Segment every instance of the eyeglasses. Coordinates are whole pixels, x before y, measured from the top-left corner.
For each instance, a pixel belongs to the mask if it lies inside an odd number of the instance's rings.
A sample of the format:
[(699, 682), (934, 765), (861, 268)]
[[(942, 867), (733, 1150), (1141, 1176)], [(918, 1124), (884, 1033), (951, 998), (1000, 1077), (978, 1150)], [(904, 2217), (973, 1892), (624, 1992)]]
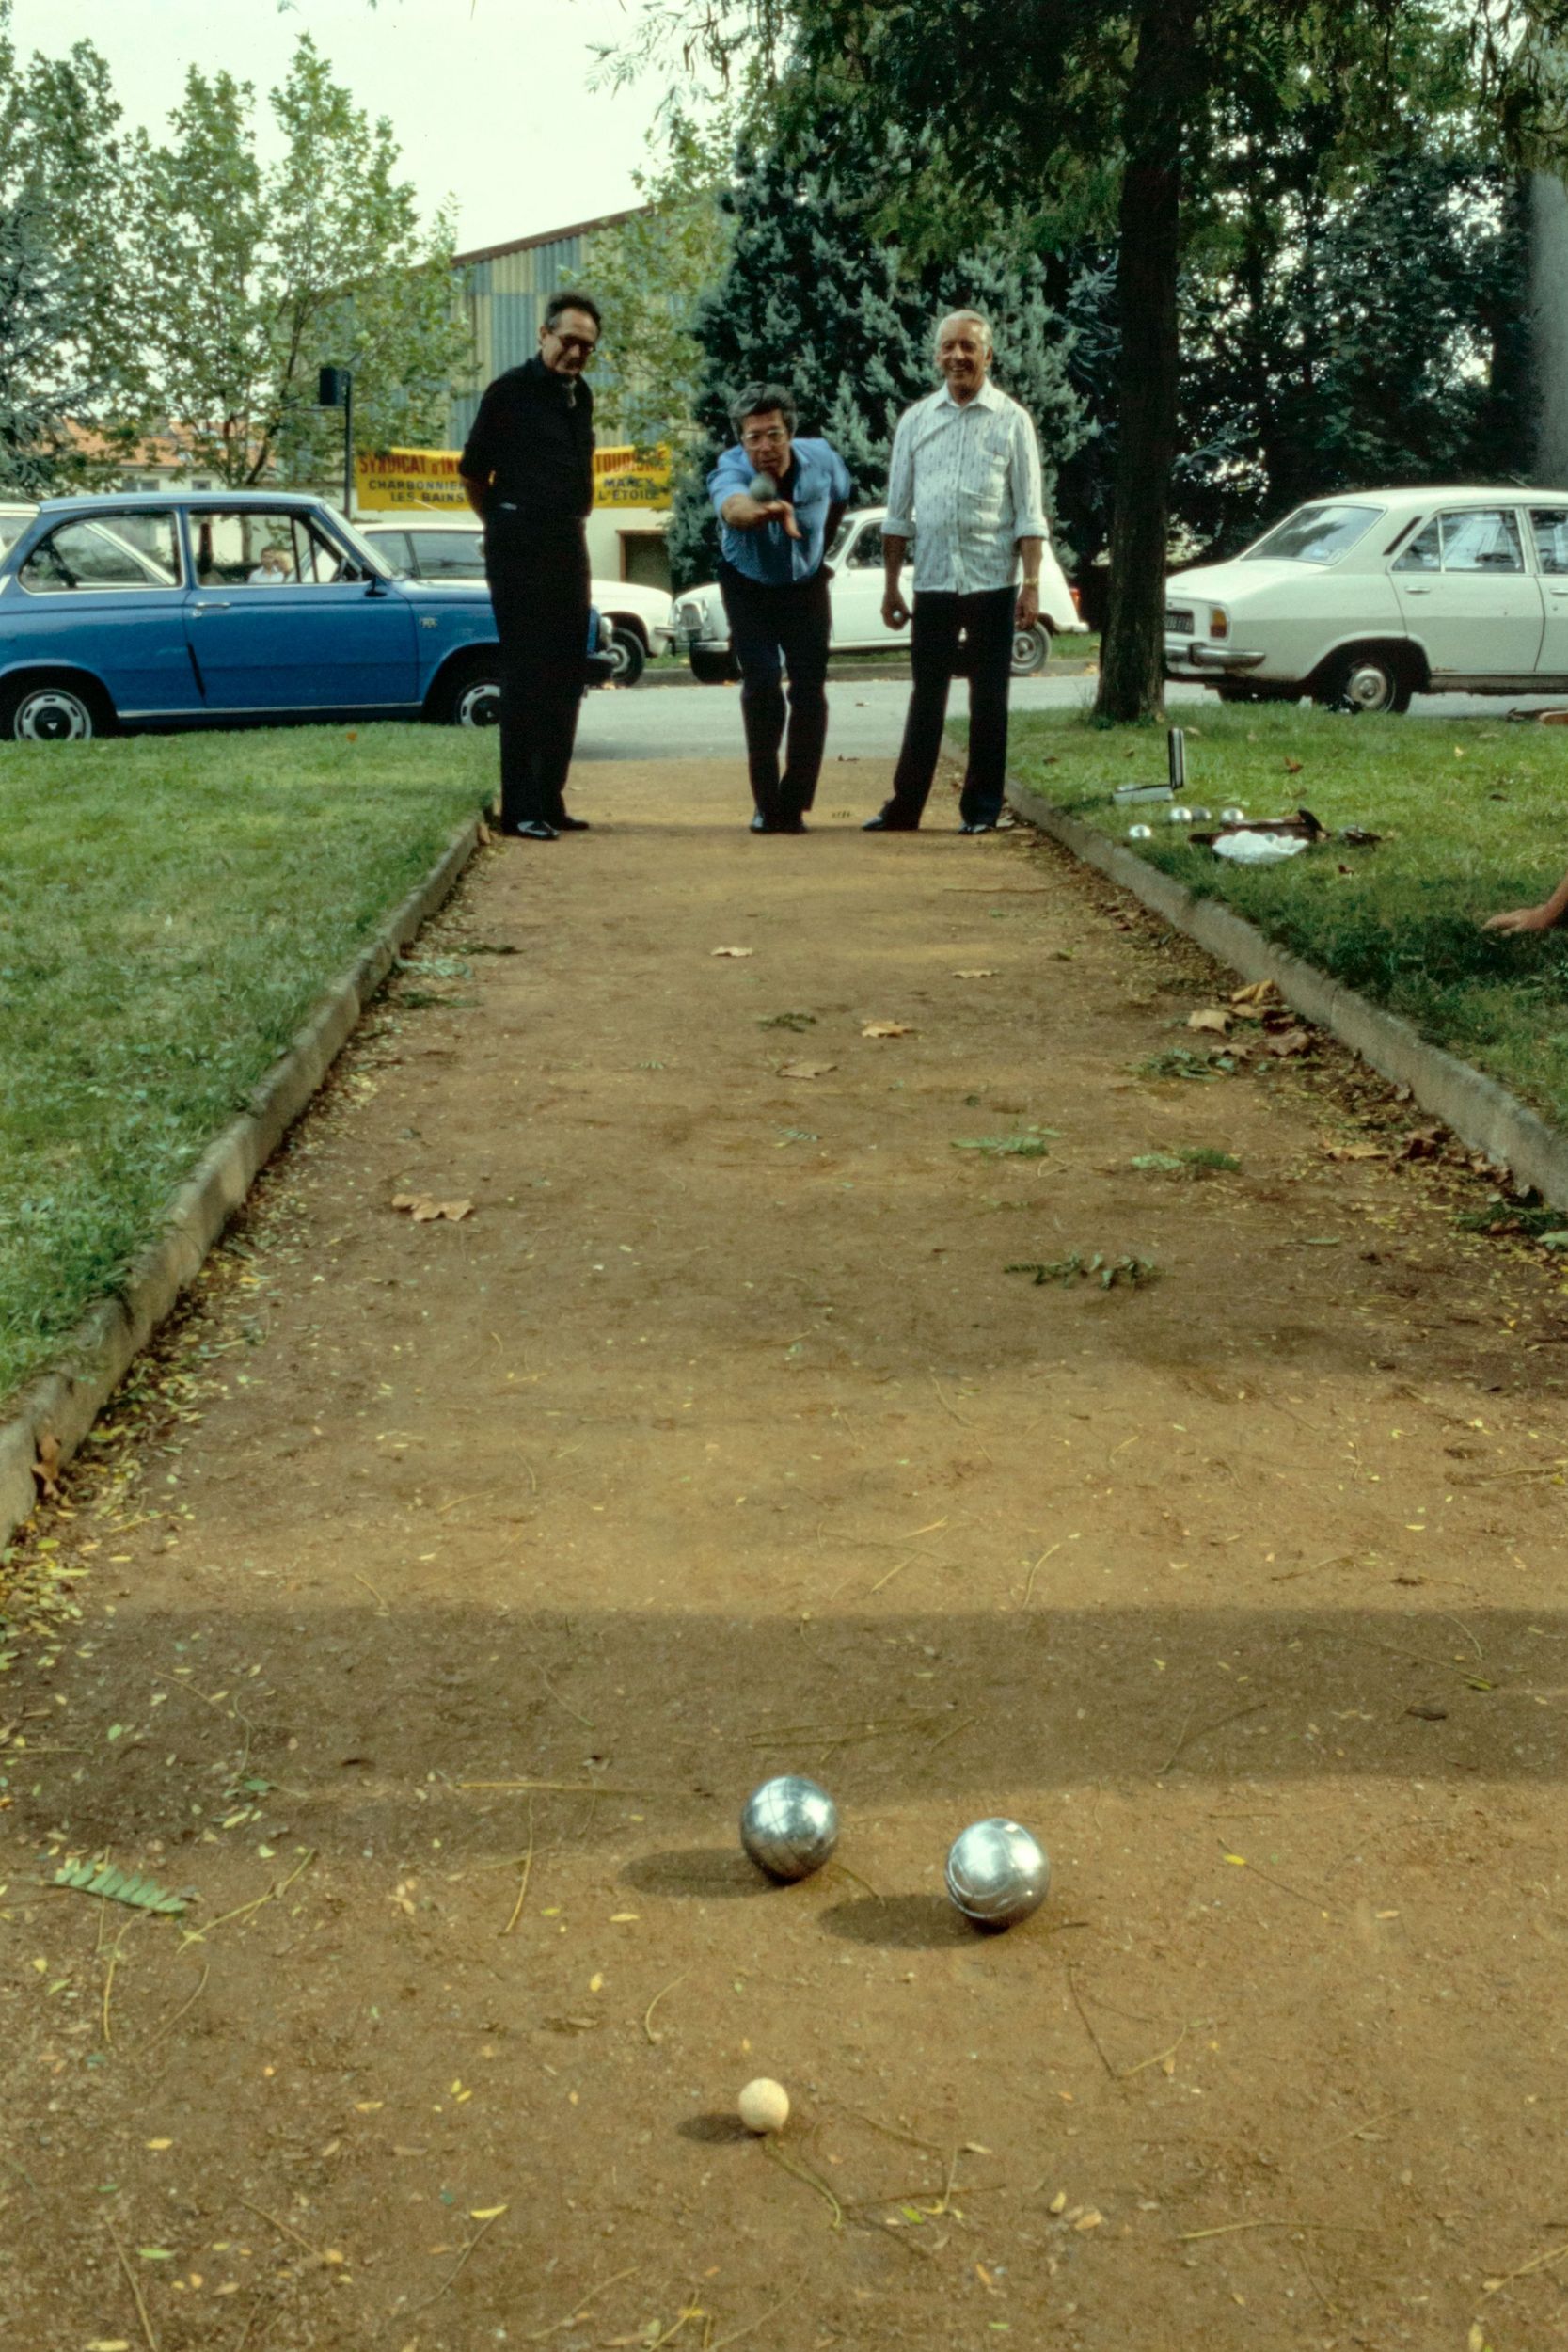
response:
[(578, 353), (585, 357), (591, 356), (596, 348), (596, 340), (562, 333), (552, 327), (549, 332), (563, 353)]
[(741, 433), (740, 438), (743, 446), (750, 448), (775, 442), (785, 442), (789, 437), (787, 428), (780, 426)]

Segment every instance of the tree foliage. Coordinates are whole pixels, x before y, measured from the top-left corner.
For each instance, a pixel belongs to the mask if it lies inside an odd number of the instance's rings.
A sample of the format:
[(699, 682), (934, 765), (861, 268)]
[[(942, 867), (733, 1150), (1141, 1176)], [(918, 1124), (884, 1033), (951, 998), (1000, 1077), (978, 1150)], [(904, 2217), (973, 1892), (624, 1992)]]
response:
[(994, 239), (965, 253), (921, 262), (883, 230), (885, 177), (881, 160), (867, 150), (852, 113), (828, 108), (812, 115), (800, 109), (784, 133), (743, 140), (725, 206), (733, 237), (725, 272), (696, 310), (693, 331), (703, 356), (694, 407), (700, 431), (678, 479), (670, 542), (673, 569), (681, 581), (711, 573), (717, 541), (703, 479), (729, 437), (728, 404), (748, 380), (777, 380), (794, 394), (803, 432), (824, 435), (842, 453), (863, 502), (875, 502), (883, 493), (894, 426), (904, 407), (933, 388), (932, 334), (942, 313), (960, 303), (983, 309), (994, 326), (997, 380), (1029, 409), (1039, 432), (1048, 482), (1059, 458), (1076, 448), (1084, 429), (1079, 404), (1067, 380), (1062, 329), (1044, 293), (1044, 270), (1035, 258)]
[(1320, 106), (1330, 134), (1321, 187), (1404, 151), (1413, 120), (1437, 92), (1439, 107), (1463, 89), (1482, 135), (1481, 160), (1500, 151), (1562, 154), (1568, 106), (1554, 37), (1568, 24), (1568, 0), (1015, 0), (1004, 9), (966, 0), (646, 0), (627, 70), (646, 61), (655, 42), (721, 70), (743, 34), (833, 82), (884, 153), (905, 136), (912, 201), (932, 185), (935, 153), (953, 215), (999, 204), (1053, 215), (1057, 243), (1100, 236), (1115, 265), (1115, 564), (1098, 707), (1105, 719), (1146, 718), (1160, 707), (1164, 568), (1180, 437), (1179, 397), (1184, 330), (1180, 286), (1207, 224), (1207, 194), (1241, 158), (1267, 153), (1303, 107)]
[(263, 164), (257, 147), (253, 87), (192, 68), (166, 142), (138, 141), (129, 260), (142, 308), (146, 408), (178, 433), (197, 462), (234, 486), (273, 475), (305, 481), (331, 471), (341, 425), (315, 405), (317, 369), (329, 360), (355, 369), (356, 442), (365, 448), (436, 440), (444, 433), (450, 385), (467, 354), (468, 338), (452, 304), (451, 223), (444, 215), (423, 230), (411, 184), (398, 177), (399, 151), (388, 121), (369, 119), (306, 35), (270, 103), (283, 144), (278, 161)]
[(729, 249), (731, 219), (721, 199), (730, 179), (736, 135), (733, 109), (725, 107), (717, 120), (701, 126), (679, 110), (652, 135), (663, 148), (657, 165), (632, 174), (644, 206), (592, 240), (582, 275), (603, 308), (607, 366), (594, 377), (595, 413), (601, 438), (683, 451), (696, 437), (703, 352), (694, 330), (697, 304), (722, 274)]

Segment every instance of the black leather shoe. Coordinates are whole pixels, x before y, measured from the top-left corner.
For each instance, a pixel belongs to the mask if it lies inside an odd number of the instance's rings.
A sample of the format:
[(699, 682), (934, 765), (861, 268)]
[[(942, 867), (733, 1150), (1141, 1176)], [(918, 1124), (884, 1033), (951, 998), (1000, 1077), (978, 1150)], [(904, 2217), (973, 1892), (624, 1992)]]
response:
[(591, 829), (590, 821), (562, 812), (550, 820), (554, 828), (558, 833)]
[(757, 810), (750, 821), (749, 830), (754, 834), (765, 834), (773, 830), (761, 812)]
[(782, 818), (773, 829), (779, 833), (790, 834), (805, 834), (809, 829), (800, 816), (794, 817)]
[(559, 837), (555, 827), (541, 820), (527, 820), (514, 826), (502, 828), (503, 837), (527, 839), (540, 841), (553, 841)]
[(915, 831), (917, 827), (905, 821), (891, 817), (884, 812), (863, 823), (862, 830), (869, 832), (884, 832)]
[(974, 835), (993, 833), (998, 829), (994, 820), (964, 821), (958, 829), (961, 834), (968, 835)]

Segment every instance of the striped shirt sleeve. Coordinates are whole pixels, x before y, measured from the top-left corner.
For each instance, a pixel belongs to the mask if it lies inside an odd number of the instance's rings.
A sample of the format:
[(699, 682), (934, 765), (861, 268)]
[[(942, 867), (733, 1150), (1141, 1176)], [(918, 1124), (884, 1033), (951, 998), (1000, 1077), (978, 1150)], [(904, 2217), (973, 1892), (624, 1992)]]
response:
[(1043, 484), (1037, 435), (1034, 421), (1021, 405), (1015, 409), (1009, 462), (1009, 478), (1016, 538), (1038, 537), (1049, 542), (1050, 529), (1044, 507)]
[(885, 513), (882, 525), (883, 535), (908, 539), (913, 536), (914, 473), (913, 452), (913, 421), (916, 411), (911, 407), (901, 417), (895, 430), (890, 462)]

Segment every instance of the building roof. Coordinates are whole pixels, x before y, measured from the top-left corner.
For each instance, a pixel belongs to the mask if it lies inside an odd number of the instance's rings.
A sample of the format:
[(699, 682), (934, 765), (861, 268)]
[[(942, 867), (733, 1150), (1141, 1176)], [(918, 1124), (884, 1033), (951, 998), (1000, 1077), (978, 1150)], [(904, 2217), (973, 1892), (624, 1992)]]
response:
[(482, 263), (505, 256), (568, 240), (617, 226), (649, 207), (638, 206), (547, 231), (457, 254), (452, 257), (452, 267), (460, 267)]

